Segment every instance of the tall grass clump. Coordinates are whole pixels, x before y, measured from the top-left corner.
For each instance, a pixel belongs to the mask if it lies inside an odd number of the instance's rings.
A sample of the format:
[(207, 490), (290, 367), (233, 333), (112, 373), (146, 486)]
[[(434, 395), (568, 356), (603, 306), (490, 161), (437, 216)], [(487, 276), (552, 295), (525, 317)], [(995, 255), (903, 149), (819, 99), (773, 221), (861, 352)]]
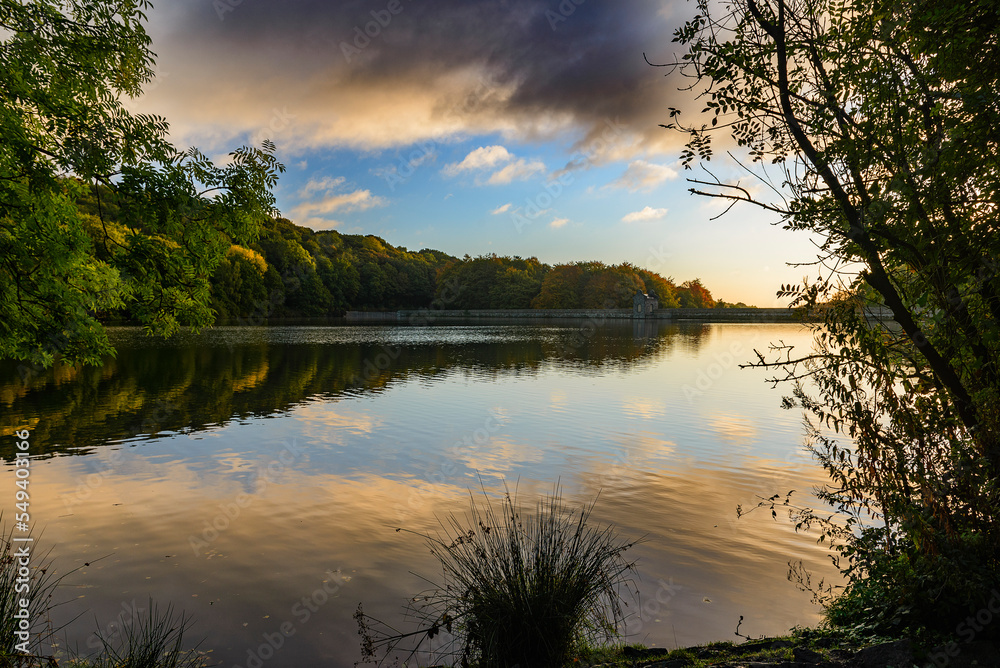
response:
[[(44, 654), (59, 629), (52, 626), (48, 612), (56, 606), (54, 595), (64, 576), (54, 576), (47, 553), (36, 555), (33, 541), (31, 561), (26, 575), (19, 560), (18, 548), (26, 543), (13, 541), (13, 528), (0, 530), (0, 665), (57, 665), (55, 658)], [(182, 613), (178, 615), (170, 605), (161, 613), (151, 601), (146, 615), (134, 609), (131, 620), (124, 620), (124, 626), (112, 633), (95, 632), (101, 648), (95, 656), (87, 658), (70, 657), (67, 664), (75, 668), (199, 668), (205, 664), (201, 656), (194, 651), (182, 651), (184, 632), (191, 626), (191, 619)], [(21, 599), (28, 599), (29, 636), (27, 656), (16, 646), (24, 640), (18, 637), (20, 604)]]
[(564, 665), (583, 647), (617, 643), (625, 621), (628, 587), (635, 564), (626, 560), (623, 553), (636, 543), (621, 539), (611, 526), (594, 526), (588, 522), (596, 501), (575, 510), (565, 507), (559, 486), (552, 494), (538, 501), (534, 512), (523, 513), (516, 499), (507, 492), (498, 507), (487, 499), (481, 506), (471, 499), (471, 509), (461, 520), (452, 514), (437, 535), (425, 535), (431, 551), (439, 560), (444, 577), (440, 585), (413, 600), (411, 608), (426, 625), (426, 636), (432, 638), (439, 633), (453, 637), (446, 651), (465, 665), (474, 664), (483, 668), (543, 668)]
[[(13, 528), (0, 530), (0, 656), (13, 656), (17, 651), (16, 646), (24, 640), (18, 636), (21, 620), (15, 616), (21, 610), (20, 599), (29, 600), (28, 611), (29, 636), (28, 649), (36, 655), (54, 632), (48, 621), (48, 611), (53, 606), (52, 595), (60, 580), (50, 572), (46, 554), (36, 555), (33, 543), (14, 543)], [(26, 567), (28, 571), (25, 576), (18, 554), (18, 547), (31, 544), (31, 563)]]
[(95, 632), (101, 648), (96, 656), (70, 664), (76, 668), (197, 668), (206, 665), (201, 654), (194, 650), (183, 650), (184, 635), (191, 625), (191, 619), (183, 613), (176, 613), (170, 604), (162, 612), (151, 599), (144, 615), (142, 610), (132, 609), (131, 619), (127, 619), (111, 633)]

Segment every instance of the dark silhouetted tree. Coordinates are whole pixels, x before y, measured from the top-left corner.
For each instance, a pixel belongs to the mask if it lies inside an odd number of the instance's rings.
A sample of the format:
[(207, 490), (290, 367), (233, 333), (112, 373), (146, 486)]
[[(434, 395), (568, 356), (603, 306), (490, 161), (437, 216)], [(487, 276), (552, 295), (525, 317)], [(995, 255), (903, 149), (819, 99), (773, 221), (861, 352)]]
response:
[[(986, 605), (1000, 583), (1000, 254), (1000, 144), (995, 140), (1000, 122), (1000, 14), (994, 1), (736, 0), (721, 7), (699, 1), (699, 13), (674, 34), (687, 49), (680, 70), (693, 78), (708, 115), (707, 122), (681, 126), (677, 110), (672, 110), (673, 125), (689, 135), (684, 165), (713, 158), (713, 133), (724, 133), (759, 177), (774, 188), (754, 194), (743, 185), (706, 178), (695, 180), (697, 193), (755, 204), (775, 214), (787, 229), (807, 231), (819, 240), (818, 279), (780, 289), (796, 305), (820, 310), (826, 319), (816, 330), (816, 351), (787, 351), (770, 361), (795, 388), (786, 404), (801, 406), (811, 419), (810, 443), (833, 481), (820, 496), (840, 512), (846, 525), (826, 522), (821, 514), (802, 512), (802, 522), (819, 522), (838, 543), (849, 590), (828, 609), (832, 621), (877, 633), (907, 634), (926, 628), (948, 634)], [(897, 324), (889, 326), (864, 316), (872, 304), (888, 306)]]

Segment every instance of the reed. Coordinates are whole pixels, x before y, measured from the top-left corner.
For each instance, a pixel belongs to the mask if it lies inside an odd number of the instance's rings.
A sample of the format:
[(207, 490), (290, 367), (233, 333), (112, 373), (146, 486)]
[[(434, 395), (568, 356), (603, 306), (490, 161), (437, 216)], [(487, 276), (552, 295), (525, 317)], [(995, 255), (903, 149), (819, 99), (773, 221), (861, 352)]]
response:
[[(16, 645), (24, 641), (16, 635), (21, 628), (21, 619), (17, 616), (21, 609), (20, 603), (23, 598), (29, 602), (27, 607), (29, 628), (28, 649), (33, 653), (38, 653), (46, 642), (55, 632), (49, 620), (48, 612), (53, 606), (53, 593), (60, 580), (51, 572), (47, 553), (35, 554), (34, 543), (17, 543), (13, 540), (14, 528), (0, 529), (0, 656), (13, 655), (16, 651)], [(29, 565), (24, 567), (17, 550), (25, 545), (32, 545)]]
[[(13, 541), (13, 528), (0, 530), (0, 665), (57, 665), (54, 658), (44, 654), (58, 630), (50, 621), (49, 611), (59, 603), (54, 603), (54, 593), (64, 576), (55, 576), (47, 553), (32, 556), (26, 575), (17, 551), (22, 544)], [(191, 619), (182, 613), (177, 614), (169, 604), (162, 612), (151, 600), (144, 616), (141, 611), (133, 610), (132, 617), (113, 633), (96, 632), (101, 647), (93, 657), (71, 657), (66, 664), (75, 668), (194, 668), (205, 665), (203, 657), (194, 650), (183, 650), (184, 632), (191, 626)], [(28, 601), (28, 656), (17, 645), (23, 640), (16, 634), (21, 629), (19, 616), (21, 598)]]
[(151, 599), (144, 613), (140, 610), (133, 610), (131, 617), (112, 633), (95, 633), (101, 644), (97, 656), (70, 664), (75, 668), (195, 668), (205, 665), (202, 655), (195, 650), (184, 650), (184, 633), (189, 629), (192, 620), (182, 612), (178, 613), (168, 604), (162, 611)]
[(635, 564), (626, 560), (623, 554), (636, 543), (621, 539), (611, 526), (593, 526), (589, 521), (596, 500), (576, 510), (566, 508), (558, 485), (552, 494), (539, 500), (533, 512), (523, 513), (517, 501), (507, 491), (500, 504), (471, 502), (471, 509), (462, 520), (451, 515), (438, 534), (425, 536), (443, 571), (443, 583), (414, 600), (413, 609), (429, 626), (428, 637), (441, 633), (451, 635), (457, 645), (450, 650), (463, 665), (474, 664), (484, 668), (541, 668), (564, 665), (584, 646), (594, 647), (619, 642), (626, 615), (628, 587)]

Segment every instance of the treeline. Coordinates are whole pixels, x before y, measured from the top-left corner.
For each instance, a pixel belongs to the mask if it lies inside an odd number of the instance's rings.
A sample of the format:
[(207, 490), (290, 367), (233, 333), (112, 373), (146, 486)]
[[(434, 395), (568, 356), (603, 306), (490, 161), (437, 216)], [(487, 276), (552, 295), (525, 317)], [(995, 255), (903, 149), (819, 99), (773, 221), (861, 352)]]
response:
[(233, 245), (212, 277), (213, 307), (221, 317), (252, 317), (336, 316), (347, 310), (390, 309), (427, 306), (434, 299), (441, 272), (454, 258), (442, 252), (426, 249), (414, 252), (402, 247), (395, 247), (373, 235), (347, 235), (332, 231), (315, 232), (284, 219), (276, 219), (265, 224), (257, 240), (247, 246)]
[[(630, 308), (636, 291), (656, 295), (661, 308), (703, 308), (745, 306), (716, 300), (698, 278), (681, 283), (628, 263), (612, 265), (591, 261), (550, 266), (536, 259), (493, 255), (458, 258), (436, 250), (411, 251), (403, 247), (395, 247), (377, 236), (342, 234), (336, 231), (314, 231), (278, 217), (264, 223), (255, 241), (242, 245), (232, 243), (208, 279), (212, 307), (219, 318), (262, 320), (271, 317), (317, 317), (342, 315), (346, 310), (386, 310), (427, 307), (436, 299), (450, 309), (513, 309)], [(101, 254), (100, 238), (123, 242), (129, 231), (118, 224), (119, 213), (108, 193), (89, 187), (77, 203)]]
[[(661, 308), (712, 308), (718, 305), (733, 306), (715, 300), (698, 278), (676, 285), (672, 279), (628, 263), (609, 265), (594, 261), (549, 266), (534, 258), (506, 257), (490, 255), (450, 262), (441, 273), (440, 296), (449, 299), (447, 308), (464, 309), (484, 308), (497, 309), (534, 308), (539, 309), (569, 309), (630, 308), (636, 291), (656, 295)], [(457, 295), (452, 296), (442, 288), (446, 285), (459, 285), (463, 287)]]

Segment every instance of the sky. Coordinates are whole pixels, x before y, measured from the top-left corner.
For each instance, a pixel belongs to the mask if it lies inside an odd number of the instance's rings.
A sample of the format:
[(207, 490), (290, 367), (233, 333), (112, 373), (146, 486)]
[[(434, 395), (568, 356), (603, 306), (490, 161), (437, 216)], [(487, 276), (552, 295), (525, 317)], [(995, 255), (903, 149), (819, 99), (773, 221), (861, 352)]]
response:
[[(309, 0), (160, 0), (147, 12), (156, 76), (139, 99), (125, 101), (133, 111), (165, 116), (177, 147), (195, 146), (221, 162), (237, 146), (271, 139), (286, 170), (274, 192), (282, 215), (299, 225), (351, 234), (373, 234), (412, 251), (430, 247), (457, 256), (491, 254), (534, 257), (551, 264), (581, 260), (633, 263), (681, 281), (700, 277), (716, 298), (765, 306), (785, 305), (774, 297), (780, 284), (799, 281), (810, 269), (786, 265), (814, 260), (816, 250), (805, 234), (782, 230), (777, 216), (744, 203), (727, 212), (722, 201), (689, 194), (687, 178), (708, 178), (700, 168), (684, 171), (678, 161), (686, 136), (659, 126), (669, 122), (668, 107), (679, 107), (687, 123), (699, 122), (700, 101), (681, 89), (689, 81), (645, 62), (667, 63), (682, 52), (672, 33), (697, 11), (697, 4), (680, 0), (376, 0), (369, 2)], [(729, 160), (713, 160), (708, 166), (716, 176), (754, 188), (761, 185)]]

